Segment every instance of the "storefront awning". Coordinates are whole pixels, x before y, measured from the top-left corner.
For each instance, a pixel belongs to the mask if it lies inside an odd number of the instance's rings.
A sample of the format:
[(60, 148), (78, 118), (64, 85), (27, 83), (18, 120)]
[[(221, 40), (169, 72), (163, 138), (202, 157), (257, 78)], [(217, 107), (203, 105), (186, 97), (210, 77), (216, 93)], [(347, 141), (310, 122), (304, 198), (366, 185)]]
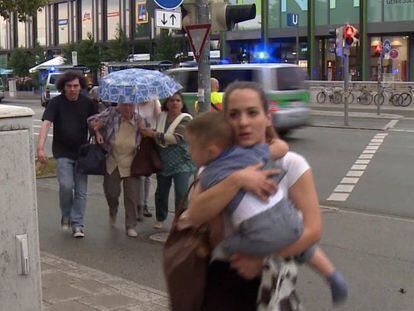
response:
[(29, 68), (29, 73), (34, 73), (40, 69), (46, 69), (49, 67), (54, 66), (63, 65), (65, 60), (62, 56), (56, 56), (58, 57), (54, 57), (54, 58), (40, 64), (30, 69)]

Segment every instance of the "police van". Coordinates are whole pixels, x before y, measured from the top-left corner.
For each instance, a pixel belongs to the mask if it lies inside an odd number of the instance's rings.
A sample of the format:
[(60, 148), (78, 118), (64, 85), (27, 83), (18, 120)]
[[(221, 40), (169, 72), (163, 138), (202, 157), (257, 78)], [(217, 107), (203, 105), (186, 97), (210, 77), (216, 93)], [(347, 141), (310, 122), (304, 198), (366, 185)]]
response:
[[(281, 134), (285, 134), (292, 129), (307, 125), (310, 115), (309, 101), (310, 97), (309, 91), (305, 85), (305, 80), (306, 74), (304, 69), (292, 64), (231, 64), (229, 65), (211, 65), (211, 77), (218, 79), (220, 86), (220, 90), (224, 91), (228, 84), (234, 81), (253, 81), (259, 83), (266, 92), (273, 123), (277, 131)], [(171, 69), (167, 73), (184, 87), (182, 91), (186, 105), (190, 112), (194, 114), (194, 104), (197, 98), (198, 84), (198, 67), (187, 67)]]

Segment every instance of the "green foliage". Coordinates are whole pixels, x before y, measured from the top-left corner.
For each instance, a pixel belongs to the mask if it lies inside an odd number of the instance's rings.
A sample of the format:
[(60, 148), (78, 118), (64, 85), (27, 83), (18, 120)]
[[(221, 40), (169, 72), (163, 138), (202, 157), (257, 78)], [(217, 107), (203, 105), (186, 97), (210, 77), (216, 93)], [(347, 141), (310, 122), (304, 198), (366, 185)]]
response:
[(64, 56), (66, 59), (66, 63), (71, 64), (72, 62), (72, 51), (77, 51), (78, 64), (86, 66), (90, 69), (92, 73), (95, 77), (97, 72), (101, 66), (101, 49), (99, 44), (95, 42), (91, 34), (88, 34), (88, 39), (80, 41), (79, 43), (72, 43), (67, 46), (64, 50)]
[(105, 49), (103, 53), (102, 60), (105, 61), (125, 61), (130, 53), (131, 47), (130, 43), (125, 33), (122, 29), (118, 28), (117, 30), (117, 34), (114, 40), (108, 41)]
[(154, 60), (168, 60), (174, 63), (178, 62), (176, 55), (182, 51), (183, 51), (185, 43), (185, 38), (175, 37), (169, 34), (168, 30), (162, 30), (160, 36), (156, 40), (155, 44), (156, 46), (155, 51)]
[(23, 48), (18, 48), (14, 49), (10, 56), (9, 62), (9, 66), (13, 69), (14, 74), (21, 77), (28, 76), (29, 74), (29, 69), (35, 66), (35, 59), (34, 55), (27, 50)]
[(40, 45), (39, 42), (36, 41), (33, 52), (35, 64), (37, 65), (42, 63), (46, 61), (46, 57), (45, 53), (43, 49)]
[(39, 8), (47, 4), (49, 2), (46, 0), (0, 0), (0, 15), (4, 17), (5, 19), (9, 18), (11, 12), (16, 12), (18, 17), (20, 21), (25, 21), (28, 16), (35, 16), (38, 9)]

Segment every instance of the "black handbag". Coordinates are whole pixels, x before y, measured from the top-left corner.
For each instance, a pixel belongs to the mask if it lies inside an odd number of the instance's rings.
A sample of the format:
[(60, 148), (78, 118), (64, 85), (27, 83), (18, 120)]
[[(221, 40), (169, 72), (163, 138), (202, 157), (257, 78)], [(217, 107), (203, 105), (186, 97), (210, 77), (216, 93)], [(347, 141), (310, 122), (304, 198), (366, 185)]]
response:
[(89, 143), (81, 145), (79, 151), (79, 155), (76, 164), (76, 172), (87, 175), (105, 175), (106, 171), (106, 151), (102, 147), (95, 143), (91, 143), (91, 138), (89, 138)]

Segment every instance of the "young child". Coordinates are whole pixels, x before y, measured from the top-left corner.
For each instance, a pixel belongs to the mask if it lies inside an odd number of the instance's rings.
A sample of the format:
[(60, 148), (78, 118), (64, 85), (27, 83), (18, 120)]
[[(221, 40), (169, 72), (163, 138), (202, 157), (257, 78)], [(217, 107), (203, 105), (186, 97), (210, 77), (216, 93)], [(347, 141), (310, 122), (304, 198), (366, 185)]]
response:
[[(226, 208), (224, 212), (228, 214), (233, 225), (236, 229), (235, 233), (224, 239), (215, 250), (226, 257), (236, 253), (262, 257), (272, 255), (284, 247), (295, 242), (301, 235), (303, 231), (303, 221), (300, 213), (284, 195), (281, 189), (276, 194), (271, 196), (266, 204), (252, 195), (243, 191), (239, 191)], [(234, 172), (253, 164), (264, 163), (263, 169), (278, 168), (272, 159), (281, 158), (287, 153), (288, 147), (285, 142), (277, 138), (271, 139), (270, 145), (260, 144), (246, 148), (234, 146), (234, 135), (231, 127), (222, 113), (218, 112), (208, 112), (194, 119), (186, 126), (186, 137), (189, 144), (189, 149), (192, 159), (198, 167), (205, 167), (199, 177), (200, 186), (203, 191), (213, 186)], [(320, 248), (314, 245), (295, 258), (299, 262), (307, 262), (326, 277), (331, 289), (332, 297), (334, 304), (342, 302), (347, 298), (347, 285), (342, 275), (338, 272)], [(209, 211), (203, 211), (211, 220), (223, 210), (213, 206)], [(277, 182), (281, 181), (285, 173), (280, 167), (281, 173), (274, 177)], [(181, 218), (185, 224), (186, 215), (184, 212)], [(271, 136), (269, 130), (266, 136)]]

